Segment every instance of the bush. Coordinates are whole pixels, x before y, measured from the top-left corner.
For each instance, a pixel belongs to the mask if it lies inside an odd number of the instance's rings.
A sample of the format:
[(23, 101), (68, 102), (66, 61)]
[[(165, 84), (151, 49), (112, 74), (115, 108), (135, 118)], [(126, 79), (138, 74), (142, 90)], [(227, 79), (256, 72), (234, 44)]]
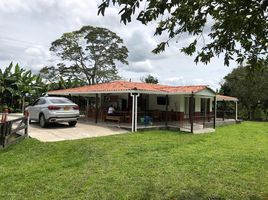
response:
[(265, 121), (266, 119), (266, 115), (264, 111), (264, 110), (259, 107), (258, 108), (254, 110), (253, 115), (253, 119), (259, 121)]

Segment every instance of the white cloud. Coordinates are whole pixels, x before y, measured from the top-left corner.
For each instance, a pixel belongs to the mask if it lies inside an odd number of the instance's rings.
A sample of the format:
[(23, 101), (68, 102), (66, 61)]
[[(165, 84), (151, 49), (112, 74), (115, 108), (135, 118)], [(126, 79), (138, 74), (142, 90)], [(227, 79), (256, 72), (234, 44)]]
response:
[(184, 77), (180, 76), (182, 77), (172, 77), (166, 78), (163, 82), (168, 85), (185, 85), (185, 81)]
[(187, 79), (181, 76), (182, 77), (169, 77), (163, 80), (161, 80), (162, 83), (168, 85), (201, 85), (206, 85), (210, 87), (215, 90), (218, 89), (219, 84), (219, 80), (216, 79), (212, 80), (207, 80), (199, 78), (189, 79)]
[(153, 67), (150, 61), (151, 60), (147, 60), (143, 61), (130, 63), (130, 65), (125, 67), (124, 70), (133, 72), (142, 73), (146, 72), (149, 73), (153, 71)]
[(0, 12), (9, 13), (15, 13), (19, 11), (28, 11), (30, 10), (28, 6), (29, 6), (28, 4), (23, 2), (24, 1), (18, 0), (1, 0), (0, 3)]
[(39, 48), (31, 47), (29, 49), (28, 47), (25, 51), (25, 53), (31, 56), (41, 56), (42, 54), (41, 50)]

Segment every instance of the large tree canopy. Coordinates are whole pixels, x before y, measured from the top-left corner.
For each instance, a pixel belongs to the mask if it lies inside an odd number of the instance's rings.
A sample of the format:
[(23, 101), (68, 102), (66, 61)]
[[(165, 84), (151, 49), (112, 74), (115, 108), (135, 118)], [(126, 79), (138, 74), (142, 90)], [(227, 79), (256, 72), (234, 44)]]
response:
[(261, 70), (257, 70), (251, 71), (249, 77), (249, 72), (248, 67), (239, 67), (233, 70), (231, 73), (224, 77), (224, 82), (221, 87), (220, 92), (225, 95), (229, 95), (237, 97), (239, 98), (241, 108), (240, 111), (246, 110), (245, 116), (250, 119), (259, 119), (255, 115), (258, 110), (262, 110), (268, 117), (268, 66), (263, 66)]
[(116, 62), (127, 64), (128, 50), (123, 44), (123, 40), (113, 32), (105, 28), (89, 26), (85, 26), (80, 29), (81, 30), (65, 33), (58, 39), (52, 43), (50, 50), (56, 54), (57, 56), (61, 58), (62, 62), (58, 63), (58, 67), (46, 67), (41, 70), (41, 75), (53, 81), (59, 77), (63, 77), (70, 80), (78, 80), (85, 81), (89, 84), (93, 84), (110, 81), (119, 78), (116, 66)]
[[(174, 38), (178, 40), (180, 36), (186, 33), (193, 36), (193, 41), (181, 50), (188, 55), (197, 54), (194, 62), (202, 62), (207, 64), (214, 56), (224, 55), (224, 64), (228, 65), (231, 60), (235, 59), (237, 63), (242, 64), (245, 60), (252, 66), (257, 66), (263, 63), (267, 59), (268, 55), (267, 51), (268, 47), (268, 0), (234, 0), (230, 1), (226, 0), (147, 0), (102, 0), (98, 13), (104, 15), (106, 7), (109, 7), (111, 2), (115, 5), (119, 5), (122, 8), (120, 12), (122, 22), (126, 24), (131, 21), (133, 16), (137, 16), (137, 20), (146, 25), (150, 22), (155, 21), (159, 23), (155, 31), (155, 35), (169, 34), (167, 40), (159, 43), (157, 47), (153, 52), (158, 53), (164, 50), (169, 41)], [(203, 40), (205, 32), (204, 29), (209, 29), (207, 36), (211, 39), (198, 48), (199, 40)], [(134, 14), (138, 11), (138, 15)]]

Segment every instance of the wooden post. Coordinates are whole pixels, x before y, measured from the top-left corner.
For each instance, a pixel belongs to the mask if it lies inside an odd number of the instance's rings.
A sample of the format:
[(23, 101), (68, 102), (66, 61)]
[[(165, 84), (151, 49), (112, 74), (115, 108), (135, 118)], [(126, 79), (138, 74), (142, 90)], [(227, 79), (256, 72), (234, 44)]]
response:
[(194, 108), (193, 109), (194, 104), (194, 96), (193, 91), (190, 98), (190, 103), (189, 101), (190, 105), (190, 113), (189, 111), (190, 115), (190, 121), (191, 129), (191, 133), (193, 133), (193, 128), (194, 118), (193, 120), (194, 115), (193, 117), (194, 113), (193, 114)]
[(214, 113), (213, 126), (214, 130), (216, 127), (216, 122), (217, 108), (217, 100), (215, 95), (214, 100)]
[(165, 125), (167, 129), (168, 123), (168, 95), (166, 95), (166, 103), (165, 116)]
[(26, 127), (24, 131), (25, 136), (28, 136), (29, 122), (29, 112), (27, 111), (24, 112), (24, 118), (25, 116), (24, 120), (24, 124), (26, 125)]
[(98, 99), (98, 94), (96, 94), (95, 107), (95, 123), (98, 123), (98, 110), (99, 112), (98, 107), (98, 102), (99, 104)]
[(1, 147), (4, 147), (4, 129), (5, 123), (0, 123), (0, 143)]
[(4, 147), (8, 144), (7, 135), (8, 137), (11, 133), (12, 129), (12, 122), (10, 121), (8, 121), (4, 123), (4, 130), (2, 134), (4, 135), (2, 135), (3, 137), (3, 147)]
[(5, 147), (6, 143), (6, 138), (7, 126), (7, 122), (4, 122), (2, 125), (2, 130), (0, 131), (2, 131), (1, 135), (2, 139), (1, 137), (2, 143), (3, 144), (1, 144), (3, 148)]

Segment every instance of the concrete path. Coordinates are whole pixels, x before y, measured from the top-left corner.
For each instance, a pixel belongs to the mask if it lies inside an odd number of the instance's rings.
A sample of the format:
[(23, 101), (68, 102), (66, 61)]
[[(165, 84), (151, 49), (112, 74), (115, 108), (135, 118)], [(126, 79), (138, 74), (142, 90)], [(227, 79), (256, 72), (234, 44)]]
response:
[(42, 128), (37, 124), (39, 123), (34, 123), (30, 124), (29, 132), (29, 136), (43, 142), (51, 142), (68, 140), (72, 140), (86, 138), (103, 136), (114, 135), (118, 134), (127, 133), (128, 131), (126, 130), (114, 127), (109, 127), (102, 125), (104, 124), (100, 125), (90, 124), (85, 122), (81, 122), (76, 125), (76, 127), (70, 127), (66, 124), (52, 124), (47, 128)]

